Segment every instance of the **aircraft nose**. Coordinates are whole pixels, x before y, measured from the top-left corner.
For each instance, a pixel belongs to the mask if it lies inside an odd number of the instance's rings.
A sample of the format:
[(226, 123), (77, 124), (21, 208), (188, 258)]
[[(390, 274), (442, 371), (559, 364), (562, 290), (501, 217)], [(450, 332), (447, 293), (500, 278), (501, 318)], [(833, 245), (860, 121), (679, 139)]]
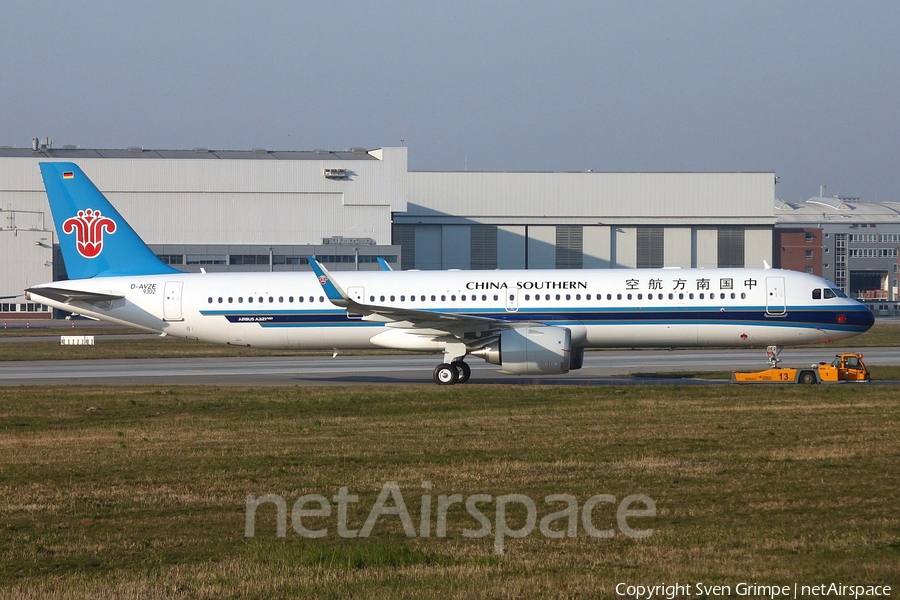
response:
[(867, 308), (863, 311), (861, 311), (861, 319), (860, 317), (861, 324), (866, 330), (870, 329), (873, 325), (875, 321), (875, 314), (869, 309)]

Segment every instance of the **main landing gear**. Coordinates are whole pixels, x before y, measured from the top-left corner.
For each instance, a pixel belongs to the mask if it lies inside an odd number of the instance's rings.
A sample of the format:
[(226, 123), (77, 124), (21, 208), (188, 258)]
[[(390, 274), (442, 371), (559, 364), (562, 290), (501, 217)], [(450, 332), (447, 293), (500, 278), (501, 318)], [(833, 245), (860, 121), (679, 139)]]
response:
[(451, 385), (468, 381), (471, 375), (471, 368), (464, 362), (460, 360), (449, 363), (442, 363), (435, 368), (433, 375), (435, 383), (439, 385)]

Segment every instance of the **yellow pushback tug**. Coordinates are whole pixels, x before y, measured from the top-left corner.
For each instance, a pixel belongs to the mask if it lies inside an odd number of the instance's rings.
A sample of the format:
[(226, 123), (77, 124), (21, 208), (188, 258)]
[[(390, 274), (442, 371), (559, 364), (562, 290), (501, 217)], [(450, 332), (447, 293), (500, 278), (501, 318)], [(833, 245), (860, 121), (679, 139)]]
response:
[(860, 382), (870, 382), (870, 375), (866, 365), (862, 362), (863, 354), (847, 353), (837, 354), (831, 364), (822, 362), (807, 368), (778, 367), (778, 348), (769, 347), (768, 351), (771, 368), (756, 372), (733, 372), (731, 381), (735, 383), (798, 383), (802, 384), (835, 383), (847, 381)]

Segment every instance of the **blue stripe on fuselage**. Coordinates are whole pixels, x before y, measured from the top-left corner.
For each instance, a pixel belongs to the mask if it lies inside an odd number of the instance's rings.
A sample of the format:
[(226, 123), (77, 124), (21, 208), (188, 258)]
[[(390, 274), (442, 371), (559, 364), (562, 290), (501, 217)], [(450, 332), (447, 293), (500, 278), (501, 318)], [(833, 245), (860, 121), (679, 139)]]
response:
[[(866, 331), (875, 319), (870, 310), (849, 307), (845, 309), (802, 307), (790, 310), (783, 315), (767, 314), (763, 307), (720, 308), (698, 309), (694, 307), (610, 307), (589, 309), (533, 309), (521, 308), (515, 312), (484, 310), (445, 309), (432, 311), (438, 314), (458, 314), (490, 318), (511, 323), (533, 321), (559, 325), (602, 325), (617, 324), (670, 325), (767, 325), (789, 327), (820, 327), (848, 331)], [(379, 322), (362, 321), (358, 318), (349, 318), (345, 310), (285, 311), (281, 310), (239, 311), (214, 310), (200, 312), (206, 316), (223, 316), (231, 323), (257, 323), (264, 327), (295, 327), (350, 325), (383, 325)]]

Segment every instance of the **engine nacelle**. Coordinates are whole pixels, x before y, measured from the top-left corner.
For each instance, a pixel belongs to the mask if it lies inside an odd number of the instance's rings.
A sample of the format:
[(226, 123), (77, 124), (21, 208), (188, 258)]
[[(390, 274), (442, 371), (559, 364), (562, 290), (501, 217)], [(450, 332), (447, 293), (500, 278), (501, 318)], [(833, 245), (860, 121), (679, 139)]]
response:
[(568, 328), (551, 326), (531, 326), (502, 331), (496, 340), (470, 354), (483, 358), (489, 363), (502, 366), (501, 372), (509, 374), (524, 375), (558, 374), (568, 372), (571, 367), (571, 333)]

